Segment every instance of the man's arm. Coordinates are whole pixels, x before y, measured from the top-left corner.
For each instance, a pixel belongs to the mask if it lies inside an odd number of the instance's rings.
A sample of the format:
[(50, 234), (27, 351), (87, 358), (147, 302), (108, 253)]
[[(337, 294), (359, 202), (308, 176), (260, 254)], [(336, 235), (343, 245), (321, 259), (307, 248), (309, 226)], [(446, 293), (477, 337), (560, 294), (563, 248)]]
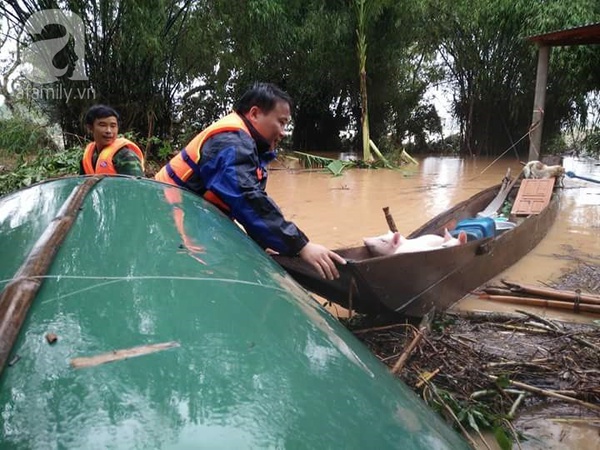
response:
[(127, 175), (143, 177), (145, 176), (140, 159), (134, 151), (125, 146), (116, 153), (113, 158), (113, 164), (117, 173)]

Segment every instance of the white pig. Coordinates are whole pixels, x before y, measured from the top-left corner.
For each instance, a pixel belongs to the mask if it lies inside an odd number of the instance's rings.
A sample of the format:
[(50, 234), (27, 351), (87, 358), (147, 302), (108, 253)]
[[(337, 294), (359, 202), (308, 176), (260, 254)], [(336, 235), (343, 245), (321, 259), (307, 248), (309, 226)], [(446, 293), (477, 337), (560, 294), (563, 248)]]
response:
[(392, 233), (391, 231), (384, 235), (373, 237), (363, 238), (364, 244), (374, 256), (383, 256), (400, 253), (409, 253), (436, 250), (442, 248), (455, 246), (463, 244), (467, 242), (467, 237), (465, 232), (461, 231), (458, 238), (453, 238), (446, 228), (443, 237), (433, 234), (423, 235), (413, 239), (408, 239), (398, 233)]

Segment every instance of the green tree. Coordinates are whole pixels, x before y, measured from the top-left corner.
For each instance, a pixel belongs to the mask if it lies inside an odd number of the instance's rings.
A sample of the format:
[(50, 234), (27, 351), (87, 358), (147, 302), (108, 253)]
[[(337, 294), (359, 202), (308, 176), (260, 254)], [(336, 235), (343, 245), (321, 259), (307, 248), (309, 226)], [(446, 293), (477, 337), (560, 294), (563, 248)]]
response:
[[(353, 0), (248, 0), (232, 6), (227, 0), (184, 1), (170, 0), (131, 1), (99, 0), (88, 2), (81, 0), (9, 0), (0, 7), (13, 24), (22, 25), (33, 11), (61, 6), (83, 18), (86, 35), (85, 65), (89, 78), (86, 82), (69, 80), (69, 72), (56, 85), (64, 90), (93, 89), (93, 97), (45, 99), (41, 104), (49, 116), (61, 125), (69, 144), (82, 132), (81, 116), (91, 103), (105, 102), (115, 107), (123, 114), (123, 129), (132, 131), (152, 142), (151, 136), (172, 141), (174, 148), (231, 108), (234, 101), (254, 81), (272, 81), (290, 92), (296, 103), (291, 146), (296, 149), (321, 150), (342, 150), (347, 144), (358, 147), (362, 139), (360, 81), (356, 74), (359, 63), (356, 51), (356, 13)], [(421, 101), (431, 73), (430, 47), (422, 48), (421, 4), (378, 0), (368, 3), (368, 19), (365, 23), (365, 33), (369, 46), (369, 72), (364, 80), (369, 92), (368, 105), (371, 137), (377, 141), (391, 134), (399, 141), (415, 133), (415, 110), (428, 107)], [(56, 58), (57, 66), (73, 67), (75, 58), (71, 42)], [(65, 30), (50, 26), (34, 39), (62, 36)]]
[[(526, 134), (530, 124), (537, 56), (534, 47), (525, 39), (529, 36), (580, 25), (599, 17), (597, 3), (590, 0), (576, 0), (568, 4), (555, 0), (533, 2), (526, 0), (459, 0), (453, 3), (442, 0), (427, 0), (427, 21), (433, 44), (439, 46), (439, 54), (455, 93), (454, 112), (461, 126), (461, 151), (468, 154), (497, 154), (504, 151)], [(544, 141), (552, 139), (584, 104), (583, 99), (591, 83), (582, 82), (591, 74), (590, 62), (585, 63), (583, 56), (591, 51), (582, 47), (573, 49), (559, 49), (553, 51), (550, 69), (544, 126)], [(528, 142), (522, 139), (519, 149), (524, 153)]]

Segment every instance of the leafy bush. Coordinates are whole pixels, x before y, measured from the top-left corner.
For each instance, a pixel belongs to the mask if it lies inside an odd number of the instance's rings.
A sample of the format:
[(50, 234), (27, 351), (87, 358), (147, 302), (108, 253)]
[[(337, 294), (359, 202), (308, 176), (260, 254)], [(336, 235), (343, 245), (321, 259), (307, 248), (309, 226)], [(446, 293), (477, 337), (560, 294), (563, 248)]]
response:
[(170, 141), (161, 139), (155, 136), (148, 137), (141, 137), (139, 134), (131, 132), (125, 132), (124, 137), (137, 144), (142, 150), (146, 149), (147, 153), (145, 157), (147, 161), (154, 161), (159, 163), (163, 163), (167, 161), (175, 155), (177, 151), (173, 149), (172, 143)]
[(0, 171), (0, 196), (4, 195), (13, 191), (50, 178), (55, 178), (67, 175), (73, 175), (78, 173), (82, 152), (82, 148), (71, 148), (57, 153), (49, 150), (43, 150), (33, 159), (28, 161), (21, 154), (16, 164), (14, 170), (4, 173)]
[(8, 119), (0, 120), (0, 152), (7, 154), (15, 154), (20, 155), (39, 151), (42, 149), (48, 149), (57, 150), (57, 145), (52, 139), (48, 131), (48, 127), (41, 125), (29, 120), (20, 118), (10, 118)]
[(561, 134), (554, 136), (546, 142), (543, 146), (543, 153), (551, 155), (559, 155), (564, 154), (567, 149), (567, 145), (564, 136)]

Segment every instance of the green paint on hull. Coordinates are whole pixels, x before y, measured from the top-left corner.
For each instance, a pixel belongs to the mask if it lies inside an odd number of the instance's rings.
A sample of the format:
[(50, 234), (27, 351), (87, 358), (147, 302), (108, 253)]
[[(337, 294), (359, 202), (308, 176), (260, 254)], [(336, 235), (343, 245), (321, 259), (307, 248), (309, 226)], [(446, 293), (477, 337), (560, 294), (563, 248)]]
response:
[[(182, 242), (173, 218), (173, 206), (165, 200), (166, 186), (149, 180), (116, 177), (102, 180), (87, 197), (84, 206), (55, 259), (12, 351), (21, 359), (5, 369), (0, 380), (0, 448), (356, 448), (451, 449), (468, 448), (466, 443), (387, 370), (368, 350), (322, 308), (233, 223), (199, 197), (181, 191), (186, 233), (194, 244), (206, 249), (196, 255), (180, 247)], [(0, 276), (3, 285), (13, 276), (36, 241), (70, 193), (84, 178), (78, 177), (46, 183), (0, 198)], [(177, 342), (180, 346), (133, 358), (80, 369), (72, 368), (71, 359), (164, 342)], [(59, 337), (52, 346), (44, 338), (50, 331)]]

